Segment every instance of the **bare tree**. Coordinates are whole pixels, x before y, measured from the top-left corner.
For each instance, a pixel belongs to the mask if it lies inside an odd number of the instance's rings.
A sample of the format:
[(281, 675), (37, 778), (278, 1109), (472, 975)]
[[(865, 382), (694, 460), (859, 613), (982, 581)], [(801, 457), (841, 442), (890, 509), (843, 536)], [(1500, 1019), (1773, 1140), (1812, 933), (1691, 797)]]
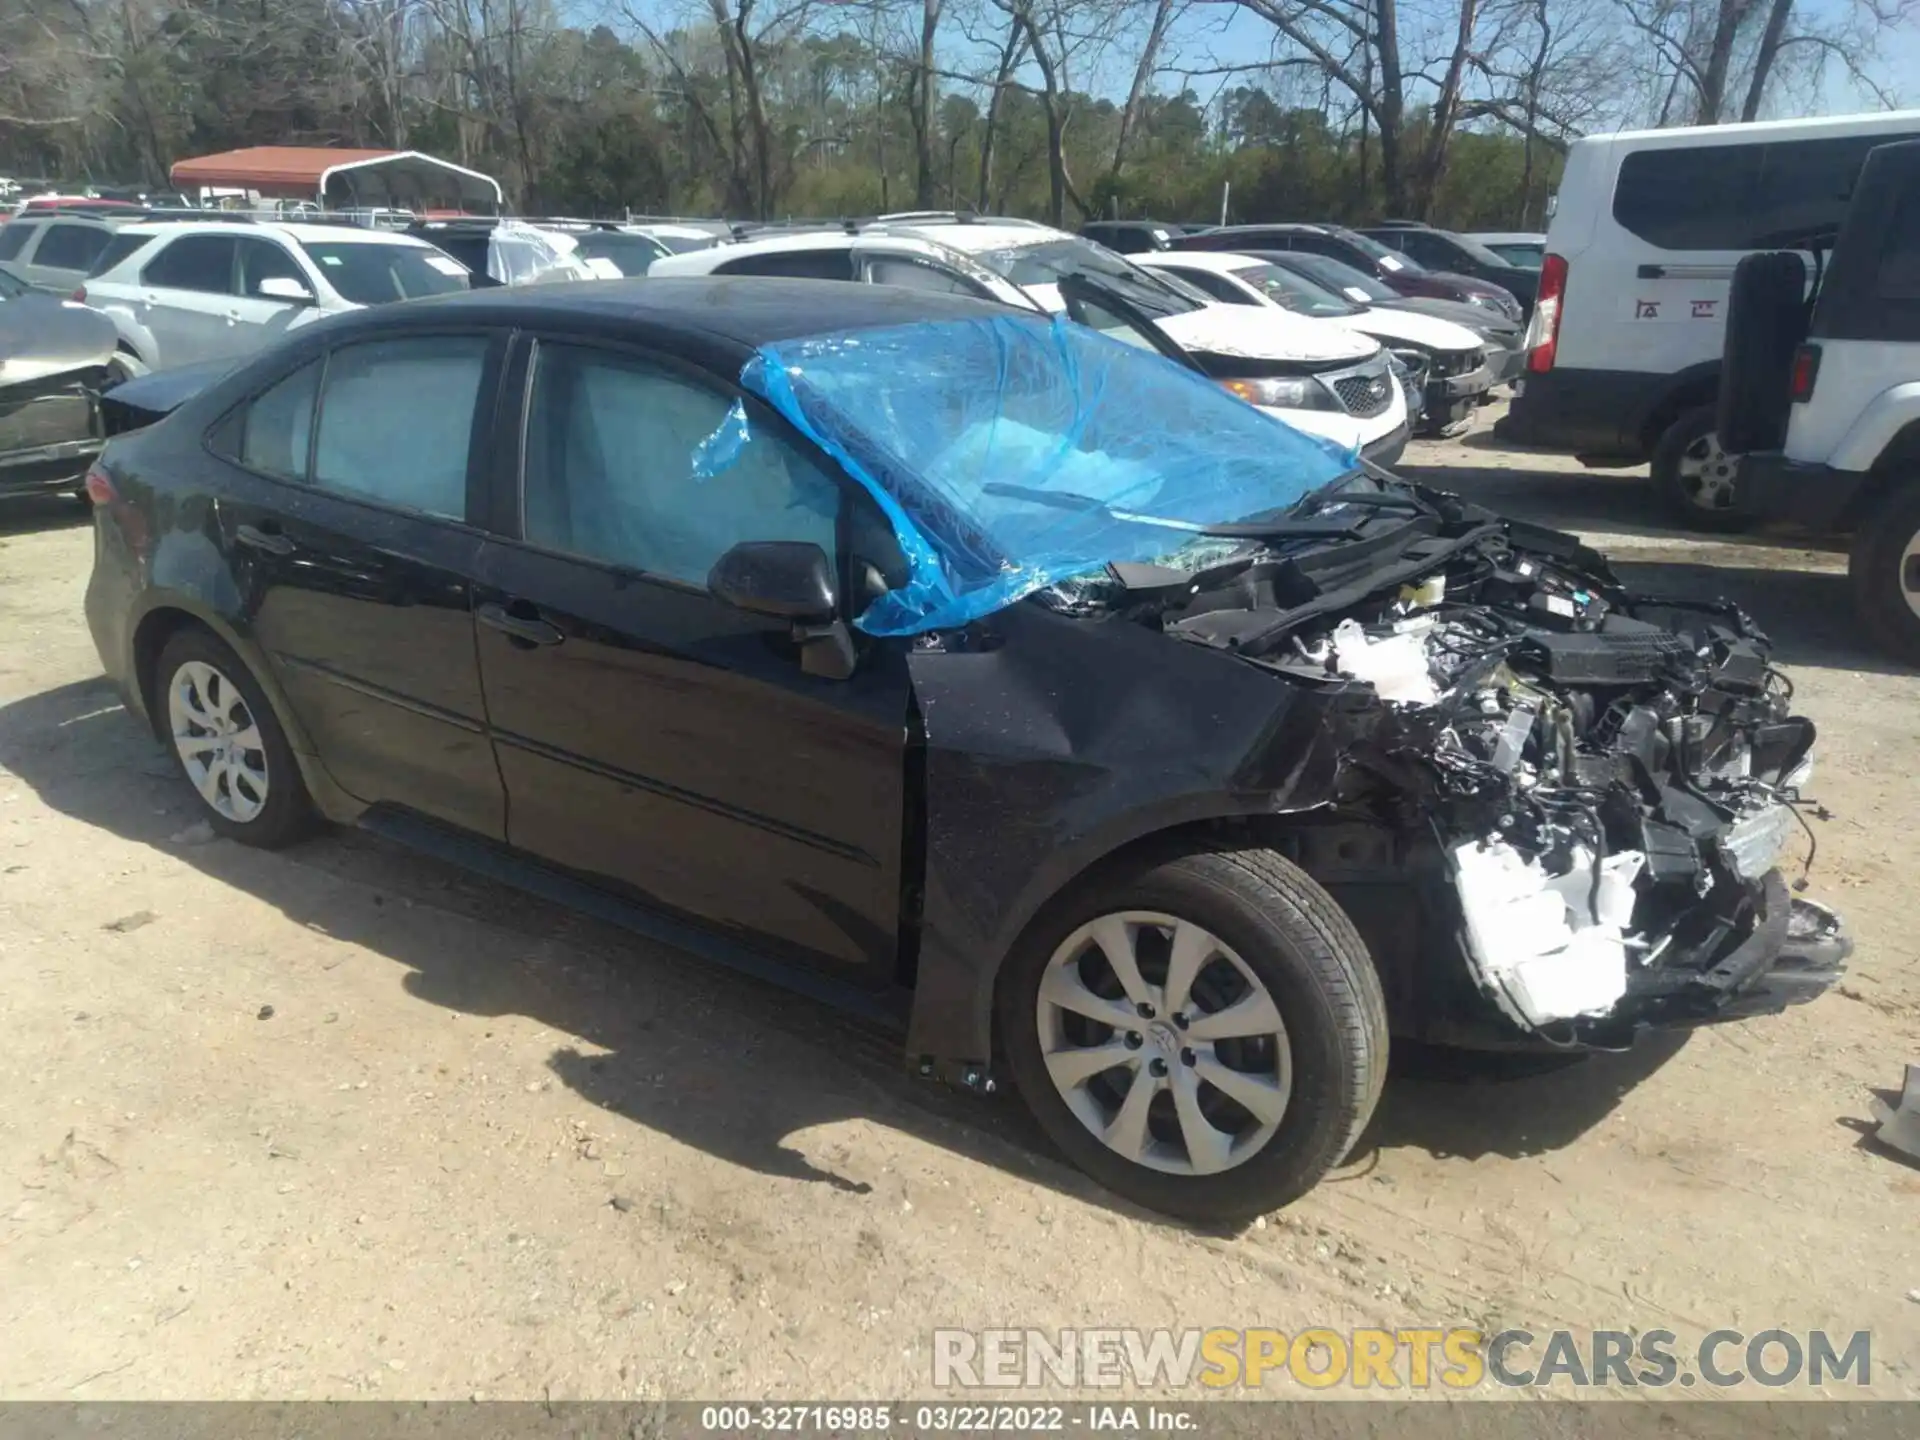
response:
[(1108, 171), (1110, 177), (1117, 178), (1126, 162), (1129, 148), (1139, 128), (1142, 113), (1172, 24), (1187, 9), (1184, 0), (1154, 0), (1151, 17), (1121, 114)]

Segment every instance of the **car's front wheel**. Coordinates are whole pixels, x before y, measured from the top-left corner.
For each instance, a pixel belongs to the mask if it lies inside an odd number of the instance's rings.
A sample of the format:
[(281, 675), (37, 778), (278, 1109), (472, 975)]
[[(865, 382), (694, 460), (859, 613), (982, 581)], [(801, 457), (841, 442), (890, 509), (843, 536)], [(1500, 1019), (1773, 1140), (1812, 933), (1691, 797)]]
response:
[(314, 810), (286, 737), (256, 680), (232, 650), (206, 630), (189, 627), (176, 632), (164, 646), (155, 669), (154, 692), (156, 715), (182, 772), (197, 793), (211, 827), (223, 836), (262, 848), (277, 848), (305, 834), (313, 824)]
[(1022, 940), (999, 989), (1000, 1020), (1011, 1074), (1038, 1121), (1071, 1160), (1111, 1190), (1152, 1209), (1200, 1221), (1232, 1221), (1279, 1208), (1309, 1190), (1353, 1145), (1374, 1108), (1384, 1077), (1388, 1041), (1383, 996), (1367, 950), (1339, 905), (1306, 874), (1270, 850), (1200, 852), (1089, 879)]
[(1895, 486), (1863, 516), (1855, 532), (1849, 563), (1849, 575), (1857, 611), (1876, 642), (1886, 651), (1912, 664), (1920, 665), (1920, 484), (1911, 481)]

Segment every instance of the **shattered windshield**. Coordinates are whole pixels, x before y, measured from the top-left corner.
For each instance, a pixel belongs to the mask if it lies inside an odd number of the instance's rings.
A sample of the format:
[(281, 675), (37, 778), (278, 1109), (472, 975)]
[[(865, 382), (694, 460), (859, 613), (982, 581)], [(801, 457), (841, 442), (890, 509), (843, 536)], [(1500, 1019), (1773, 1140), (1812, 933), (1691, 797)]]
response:
[(856, 623), (872, 634), (907, 634), (964, 624), (1063, 579), (1097, 571), (1110, 562), (1154, 562), (1204, 538), (1205, 528), (1282, 509), (1350, 470), (1350, 455), (1274, 419), (1190, 370), (1062, 318), (1009, 315), (828, 334), (762, 346), (741, 378), (830, 454), (877, 499), (893, 524), (909, 563), (909, 581), (877, 600)]

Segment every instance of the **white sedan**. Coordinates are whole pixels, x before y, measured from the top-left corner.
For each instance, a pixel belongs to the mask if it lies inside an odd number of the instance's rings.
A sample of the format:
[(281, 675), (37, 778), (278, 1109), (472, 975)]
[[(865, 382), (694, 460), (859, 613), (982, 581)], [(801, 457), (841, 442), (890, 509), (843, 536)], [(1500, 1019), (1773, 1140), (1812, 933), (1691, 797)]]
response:
[(1497, 379), (1481, 337), (1464, 326), (1429, 315), (1363, 305), (1325, 289), (1300, 274), (1252, 255), (1201, 250), (1145, 253), (1131, 258), (1142, 267), (1179, 278), (1220, 304), (1276, 309), (1357, 332), (1384, 344), (1423, 383), (1426, 431), (1445, 434), (1464, 428)]

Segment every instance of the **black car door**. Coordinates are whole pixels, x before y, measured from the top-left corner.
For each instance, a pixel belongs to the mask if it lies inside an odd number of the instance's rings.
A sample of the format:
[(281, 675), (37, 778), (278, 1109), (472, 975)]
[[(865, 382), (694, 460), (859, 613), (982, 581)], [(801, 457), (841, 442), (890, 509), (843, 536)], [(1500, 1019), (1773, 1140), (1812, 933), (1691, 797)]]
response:
[(629, 888), (651, 904), (731, 930), (762, 947), (878, 987), (896, 979), (909, 684), (900, 642), (871, 643), (844, 680), (804, 672), (790, 626), (720, 602), (704, 585), (714, 561), (740, 541), (814, 541), (839, 562), (844, 596), (858, 491), (764, 413), (705, 376), (657, 356), (549, 340), (532, 353), (523, 444), (524, 498), (519, 513), (495, 518), (505, 534), (480, 554), (476, 636), (488, 712), (508, 801), (508, 838), (516, 847)]
[(357, 800), (404, 806), (498, 839), (504, 836), (504, 797), (485, 728), (471, 613), (470, 578), (483, 538), (466, 517), (479, 504), (477, 431), (489, 423), (504, 341), (484, 333), (408, 334), (344, 344), (307, 361), (227, 419), (214, 438), (231, 471), (216, 503), (217, 534), (256, 638), (332, 778)]

